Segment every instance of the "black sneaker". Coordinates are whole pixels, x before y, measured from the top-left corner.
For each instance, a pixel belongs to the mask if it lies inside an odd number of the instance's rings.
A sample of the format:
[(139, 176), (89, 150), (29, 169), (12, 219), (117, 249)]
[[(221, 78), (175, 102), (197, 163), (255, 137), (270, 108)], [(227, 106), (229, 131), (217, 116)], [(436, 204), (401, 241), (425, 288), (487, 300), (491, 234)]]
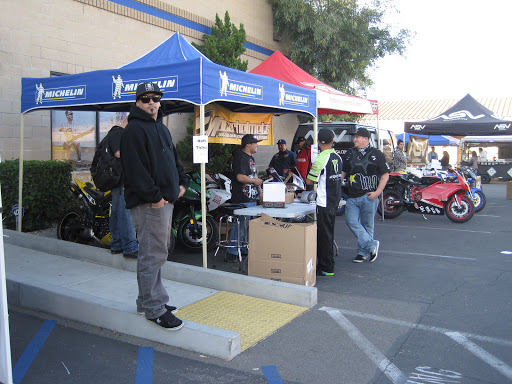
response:
[(173, 314), (168, 311), (161, 316), (155, 319), (149, 319), (149, 320), (166, 329), (167, 330), (171, 330), (173, 331), (181, 329), (184, 325), (183, 321), (174, 316)]
[(122, 250), (110, 250), (111, 254), (119, 254), (123, 252)]
[[(176, 307), (165, 304), (165, 308), (174, 315), (178, 312), (178, 309)], [(144, 315), (145, 313), (144, 309), (140, 310), (138, 308), (137, 313), (140, 315)]]
[(360, 263), (364, 262), (366, 258), (365, 257), (361, 255), (357, 255), (353, 260), (354, 263)]
[(239, 260), (238, 254), (233, 254), (226, 252), (225, 257), (225, 261), (229, 263), (237, 263)]
[(377, 259), (379, 250), (380, 243), (377, 239), (377, 244), (373, 251), (371, 252), (369, 260), (370, 263), (375, 261)]

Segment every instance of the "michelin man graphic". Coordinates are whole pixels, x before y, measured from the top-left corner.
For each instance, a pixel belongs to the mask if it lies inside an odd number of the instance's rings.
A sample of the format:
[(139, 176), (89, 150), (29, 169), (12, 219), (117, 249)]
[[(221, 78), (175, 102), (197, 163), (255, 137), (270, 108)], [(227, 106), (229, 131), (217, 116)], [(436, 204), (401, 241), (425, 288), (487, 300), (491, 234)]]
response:
[(36, 105), (38, 104), (42, 104), (43, 100), (44, 90), (44, 86), (43, 88), (42, 83), (40, 83), (38, 87), (37, 83), (36, 86), (35, 84), (37, 92)]
[(112, 76), (113, 82), (115, 85), (115, 89), (113, 95), (113, 99), (115, 100), (117, 96), (120, 100), (121, 96), (121, 90), (123, 89), (124, 85), (123, 81), (120, 75), (119, 76), (118, 74), (117, 79)]
[(221, 82), (220, 96), (227, 96), (227, 92), (229, 81), (229, 80), (225, 70), (223, 75), (221, 70), (219, 70), (219, 71)]
[(284, 105), (285, 95), (285, 93), (284, 84), (279, 84), (279, 105)]

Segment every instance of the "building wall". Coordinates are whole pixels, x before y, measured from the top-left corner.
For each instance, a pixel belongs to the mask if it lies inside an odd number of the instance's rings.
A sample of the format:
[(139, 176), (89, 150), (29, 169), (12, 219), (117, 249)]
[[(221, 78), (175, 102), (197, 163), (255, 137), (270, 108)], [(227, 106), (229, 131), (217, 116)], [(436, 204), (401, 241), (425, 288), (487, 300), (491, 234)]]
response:
[[(253, 68), (269, 56), (264, 53), (279, 49), (279, 44), (272, 39), (272, 14), (270, 5), (264, 0), (186, 0), (143, 0), (126, 3), (134, 4), (132, 8), (118, 5), (108, 0), (0, 0), (0, 111), (0, 151), (2, 160), (18, 158), (20, 147), (20, 119), (21, 77), (47, 77), (53, 72), (71, 74), (118, 67), (141, 56), (178, 31), (189, 41), (200, 42), (204, 33), (194, 27), (187, 26), (145, 13), (140, 7), (148, 5), (171, 16), (176, 15), (186, 21), (209, 27), (215, 23), (215, 12), (223, 19), (225, 11), (229, 12), (232, 22), (238, 26), (243, 23), (247, 33), (247, 41), (256, 45), (255, 50), (248, 49), (241, 59), (249, 61), (249, 69)], [(47, 160), (51, 158), (51, 122), (49, 110), (27, 113), (24, 119), (24, 159)], [(187, 117), (180, 115), (172, 118), (177, 142), (184, 134)]]

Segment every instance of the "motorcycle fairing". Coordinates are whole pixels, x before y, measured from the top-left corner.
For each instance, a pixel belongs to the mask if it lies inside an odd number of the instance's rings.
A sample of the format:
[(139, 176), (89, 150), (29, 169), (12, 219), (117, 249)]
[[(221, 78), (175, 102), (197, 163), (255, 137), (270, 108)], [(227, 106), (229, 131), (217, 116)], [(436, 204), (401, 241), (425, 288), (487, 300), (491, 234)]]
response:
[(429, 202), (419, 201), (421, 202), (416, 202), (415, 204), (409, 205), (407, 206), (407, 210), (408, 212), (425, 214), (438, 215), (444, 215), (444, 206), (439, 207), (432, 204), (427, 203)]

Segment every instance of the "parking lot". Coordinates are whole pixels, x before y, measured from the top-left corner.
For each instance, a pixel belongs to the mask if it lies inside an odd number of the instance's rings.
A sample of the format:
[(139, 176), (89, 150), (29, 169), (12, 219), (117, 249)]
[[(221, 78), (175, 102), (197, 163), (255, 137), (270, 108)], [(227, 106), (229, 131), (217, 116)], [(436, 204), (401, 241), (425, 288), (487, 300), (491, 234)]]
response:
[[(319, 304), (229, 362), (121, 335), (81, 324), (18, 308), (10, 308), (10, 317), (13, 366), (21, 383), (108, 383), (112, 382), (161, 383), (236, 383), (499, 383), (512, 382), (512, 298), (512, 249), (510, 223), (512, 200), (506, 200), (504, 182), (484, 185), (488, 205), (466, 224), (456, 224), (443, 217), (405, 213), (397, 219), (376, 222), (376, 238), (381, 241), (379, 257), (375, 263), (353, 264), (356, 244), (342, 217), (337, 217), (336, 240), (340, 248), (334, 278), (317, 278)], [(190, 262), (200, 264), (201, 255), (179, 254)], [(222, 268), (233, 269), (233, 265), (223, 264)]]

